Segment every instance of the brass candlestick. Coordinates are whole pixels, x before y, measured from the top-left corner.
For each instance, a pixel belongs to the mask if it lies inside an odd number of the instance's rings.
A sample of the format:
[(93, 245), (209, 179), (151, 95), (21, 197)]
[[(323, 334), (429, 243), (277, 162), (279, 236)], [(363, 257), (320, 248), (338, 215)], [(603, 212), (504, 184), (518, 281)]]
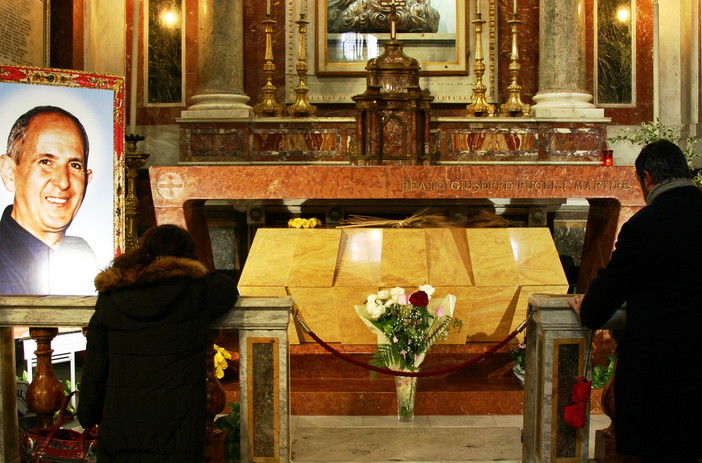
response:
[(500, 106), (500, 111), (503, 116), (522, 116), (529, 117), (530, 105), (526, 104), (521, 101), (521, 93), (522, 87), (518, 84), (517, 80), (520, 70), (518, 51), (518, 46), (517, 31), (518, 25), (524, 23), (518, 19), (518, 14), (515, 10), (513, 14), (513, 19), (507, 22), (510, 24), (512, 37), (511, 61), (509, 67), (509, 73), (512, 81), (508, 87), (509, 96), (508, 101)]
[(275, 66), (273, 58), (272, 43), (272, 38), (273, 28), (276, 23), (272, 18), (269, 12), (266, 20), (262, 21), (266, 38), (263, 72), (266, 76), (266, 84), (262, 87), (263, 99), (261, 103), (254, 106), (254, 113), (258, 116), (281, 116), (283, 111), (283, 106), (277, 103), (276, 98), (276, 93), (277, 89), (272, 82), (275, 71)]
[(307, 96), (309, 89), (306, 84), (306, 79), (308, 70), (306, 48), (306, 31), (308, 22), (305, 13), (300, 13), (300, 19), (295, 23), (298, 24), (299, 32), (298, 63), (296, 68), (299, 78), (299, 84), (294, 89), (296, 93), (296, 98), (294, 103), (287, 108), (287, 111), (290, 116), (301, 117), (306, 117), (313, 116), (316, 112), (317, 108), (309, 103)]
[(136, 187), (135, 183), (138, 168), (143, 166), (150, 155), (146, 153), (137, 153), (137, 142), (145, 139), (143, 136), (131, 134), (125, 137), (127, 150), (125, 154), (126, 174), (127, 185), (126, 185), (125, 208), (125, 251), (128, 252), (137, 249), (139, 244), (138, 239), (137, 222), (139, 201), (136, 192)]
[(476, 78), (476, 82), (473, 89), (472, 99), (472, 103), (467, 106), (467, 115), (479, 117), (485, 115), (494, 116), (495, 112), (495, 106), (487, 102), (485, 95), (487, 88), (482, 82), (482, 78), (486, 68), (483, 62), (482, 37), (482, 26), (486, 21), (481, 18), (481, 12), (476, 12), (476, 19), (472, 21), (475, 25), (476, 35), (476, 41), (475, 62), (473, 67)]

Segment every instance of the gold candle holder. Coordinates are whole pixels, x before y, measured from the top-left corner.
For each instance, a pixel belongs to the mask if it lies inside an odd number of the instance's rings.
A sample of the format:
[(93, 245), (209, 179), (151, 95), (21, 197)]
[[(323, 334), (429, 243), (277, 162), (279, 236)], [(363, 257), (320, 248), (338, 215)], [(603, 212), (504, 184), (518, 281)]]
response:
[(296, 96), (295, 102), (288, 107), (287, 111), (290, 116), (299, 117), (306, 117), (313, 116), (316, 112), (317, 108), (309, 103), (307, 95), (309, 90), (306, 84), (307, 74), (308, 70), (306, 48), (306, 33), (308, 21), (307, 22), (305, 13), (301, 13), (300, 18), (297, 22), (299, 30), (298, 63), (296, 68), (299, 78), (299, 84), (294, 89)]
[(509, 94), (508, 101), (500, 106), (500, 111), (501, 115), (514, 117), (519, 116), (528, 117), (530, 110), (530, 105), (526, 104), (521, 101), (521, 93), (522, 87), (518, 84), (517, 79), (520, 72), (517, 31), (518, 25), (524, 23), (518, 19), (518, 14), (515, 10), (513, 14), (513, 19), (507, 22), (510, 24), (512, 37), (511, 60), (509, 67), (509, 71), (511, 82), (507, 89)]
[(481, 19), (482, 13), (476, 12), (476, 19), (472, 21), (475, 25), (476, 37), (476, 41), (475, 62), (473, 68), (476, 78), (476, 82), (474, 86), (471, 100), (471, 104), (467, 106), (467, 116), (481, 117), (486, 115), (491, 116), (495, 116), (495, 106), (488, 103), (485, 97), (487, 87), (483, 84), (482, 80), (486, 67), (483, 61), (484, 59), (482, 47), (482, 26), (486, 21)]
[(275, 72), (275, 67), (272, 48), (272, 38), (273, 28), (276, 23), (272, 18), (269, 12), (266, 20), (262, 21), (266, 38), (265, 52), (264, 59), (263, 71), (266, 77), (266, 83), (262, 88), (263, 99), (261, 103), (254, 106), (254, 113), (258, 116), (281, 116), (283, 111), (283, 106), (277, 103), (276, 98), (277, 87), (274, 86), (272, 82)]
[(146, 153), (137, 153), (137, 142), (145, 139), (143, 136), (131, 134), (125, 137), (126, 143), (125, 163), (126, 167), (126, 178), (127, 182), (125, 200), (125, 252), (129, 252), (138, 248), (138, 238), (137, 223), (139, 202), (136, 192), (136, 184), (137, 170), (144, 165), (150, 155)]

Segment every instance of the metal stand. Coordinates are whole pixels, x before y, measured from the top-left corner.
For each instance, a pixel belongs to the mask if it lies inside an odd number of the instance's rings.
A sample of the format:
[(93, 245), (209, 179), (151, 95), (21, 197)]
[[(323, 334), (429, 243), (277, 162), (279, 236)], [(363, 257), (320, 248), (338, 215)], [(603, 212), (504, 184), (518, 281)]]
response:
[(298, 63), (296, 68), (299, 78), (299, 85), (294, 88), (296, 95), (295, 102), (287, 108), (288, 115), (298, 117), (306, 117), (313, 116), (316, 112), (317, 108), (309, 103), (307, 96), (309, 89), (306, 84), (306, 79), (308, 70), (306, 48), (306, 31), (308, 22), (305, 13), (301, 13), (300, 18), (297, 22), (299, 30)]
[(273, 58), (272, 41), (273, 26), (277, 23), (272, 19), (269, 12), (266, 20), (262, 21), (266, 38), (263, 72), (266, 76), (266, 84), (262, 87), (263, 101), (254, 107), (254, 113), (258, 116), (281, 116), (283, 111), (283, 106), (277, 103), (275, 96), (277, 89), (272, 82), (275, 71), (275, 66)]
[(482, 82), (482, 78), (486, 68), (483, 62), (484, 57), (482, 47), (482, 26), (486, 21), (482, 19), (482, 13), (476, 12), (476, 19), (472, 21), (475, 25), (476, 37), (476, 42), (475, 63), (473, 67), (476, 77), (476, 82), (473, 89), (472, 102), (467, 108), (467, 115), (476, 117), (487, 116), (495, 116), (495, 106), (487, 102), (485, 95), (487, 88)]

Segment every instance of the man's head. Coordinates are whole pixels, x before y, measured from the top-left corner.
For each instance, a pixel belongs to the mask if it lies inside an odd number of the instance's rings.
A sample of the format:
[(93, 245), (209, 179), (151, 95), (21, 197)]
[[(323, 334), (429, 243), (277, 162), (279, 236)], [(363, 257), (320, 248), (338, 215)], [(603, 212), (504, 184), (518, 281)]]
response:
[(645, 196), (648, 194), (652, 187), (664, 181), (668, 180), (684, 178), (691, 178), (692, 174), (684, 155), (679, 147), (675, 144), (666, 140), (659, 140), (645, 146), (641, 151), (635, 162), (636, 173)]
[(0, 174), (6, 188), (14, 194), (12, 217), (26, 230), (50, 246), (58, 245), (79, 209), (84, 197), (87, 185), (92, 178), (92, 173), (87, 167), (89, 145), (85, 129), (77, 118), (61, 108), (50, 106), (42, 106), (34, 108), (18, 118), (8, 136), (7, 154), (0, 156)]

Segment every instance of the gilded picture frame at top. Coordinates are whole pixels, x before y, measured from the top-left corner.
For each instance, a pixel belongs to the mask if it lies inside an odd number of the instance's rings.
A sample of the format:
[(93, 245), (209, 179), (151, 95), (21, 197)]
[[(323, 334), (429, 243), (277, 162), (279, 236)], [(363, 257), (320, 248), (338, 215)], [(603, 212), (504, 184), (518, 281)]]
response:
[[(337, 0), (316, 0), (316, 75), (364, 75), (367, 61), (383, 53), (383, 43), (390, 39), (389, 7), (380, 2)], [(407, 6), (398, 8), (397, 39), (403, 43), (405, 54), (420, 61), (422, 75), (466, 75), (470, 72), (467, 57), (468, 29), (467, 0), (406, 0)]]

